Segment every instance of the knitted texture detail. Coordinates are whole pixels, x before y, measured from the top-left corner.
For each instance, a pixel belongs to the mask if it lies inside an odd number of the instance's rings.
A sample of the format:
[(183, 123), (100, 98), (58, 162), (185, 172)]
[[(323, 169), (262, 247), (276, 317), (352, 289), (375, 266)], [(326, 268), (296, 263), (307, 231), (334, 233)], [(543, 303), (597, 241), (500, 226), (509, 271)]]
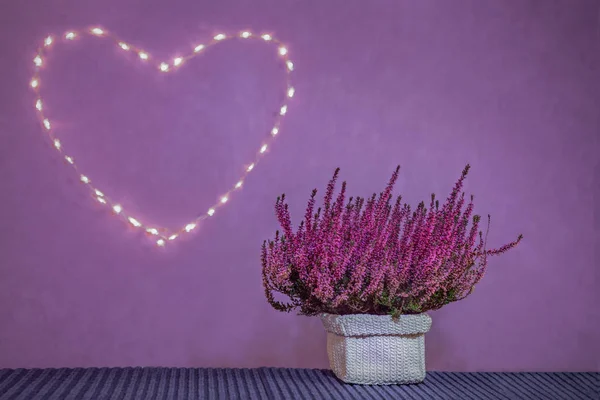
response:
[(427, 314), (409, 315), (402, 315), (398, 321), (394, 321), (388, 314), (383, 316), (363, 314), (343, 315), (322, 314), (321, 319), (327, 333), (327, 350), (331, 368), (335, 375), (344, 382), (348, 383), (374, 385), (418, 383), (424, 381), (426, 373), (424, 333), (428, 332), (431, 326), (431, 319)]

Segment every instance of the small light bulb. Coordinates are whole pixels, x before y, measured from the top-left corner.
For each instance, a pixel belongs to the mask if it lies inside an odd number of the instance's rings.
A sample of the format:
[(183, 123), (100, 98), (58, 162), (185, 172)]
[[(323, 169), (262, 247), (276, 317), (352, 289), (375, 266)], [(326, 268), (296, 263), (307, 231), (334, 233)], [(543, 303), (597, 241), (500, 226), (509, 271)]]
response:
[(127, 51), (130, 50), (130, 46), (125, 43), (121, 42), (120, 41), (119, 45), (122, 49)]
[(56, 148), (56, 149), (60, 150), (61, 146), (61, 144), (59, 140), (60, 139), (54, 139), (54, 145)]
[(247, 31), (245, 31), (241, 33), (241, 37), (244, 38), (249, 38), (251, 35), (251, 33)]
[(73, 160), (70, 156), (65, 156), (65, 160), (69, 163), (72, 164), (74, 163)]
[(83, 183), (87, 183), (86, 184), (90, 182), (89, 178), (84, 175), (81, 175), (80, 179)]
[(163, 62), (163, 63), (160, 64), (160, 70), (164, 72), (168, 71), (169, 67), (169, 65), (168, 64)]
[(168, 240), (173, 240), (177, 238), (179, 236), (176, 234), (172, 234), (174, 235), (169, 236)]
[(188, 232), (192, 231), (196, 226), (196, 224), (195, 223), (191, 223), (185, 226), (185, 230)]
[(274, 136), (278, 134), (279, 133), (279, 129), (277, 127), (273, 127), (272, 131), (271, 129), (271, 134)]
[(283, 47), (280, 47), (279, 50), (279, 54), (282, 56), (286, 55), (288, 51), (287, 52), (287, 48)]
[(252, 171), (252, 170), (254, 167), (254, 163), (252, 164), (250, 164), (247, 169), (248, 172)]
[(44, 119), (43, 122), (44, 126), (48, 131), (51, 127), (51, 125), (49, 120), (48, 119)]
[(45, 38), (44, 43), (45, 46), (50, 46), (52, 44), (53, 40), (54, 39), (50, 36), (49, 36)]
[(117, 204), (113, 206), (113, 209), (116, 214), (118, 214), (122, 211), (122, 207), (118, 204)]
[(33, 88), (37, 88), (39, 85), (39, 81), (37, 79), (33, 79), (31, 82), (31, 87)]
[(216, 211), (212, 208), (210, 209), (209, 209), (207, 213), (209, 216), (213, 216), (215, 212)]
[(42, 59), (39, 55), (35, 57), (34, 60), (33, 59), (35, 65), (39, 67), (40, 66), (41, 66), (43, 61), (42, 60)]
[(158, 235), (158, 230), (154, 228), (149, 228), (145, 230), (147, 231), (147, 232), (153, 235)]
[(267, 149), (267, 145), (266, 144), (264, 145), (260, 148), (260, 153), (264, 153)]
[(97, 199), (96, 197), (97, 201), (103, 204), (106, 204), (106, 200), (105, 199), (101, 197), (97, 197)]
[(100, 28), (95, 28), (91, 29), (91, 32), (96, 35), (100, 35), (104, 34), (104, 31)]
[(262, 39), (266, 41), (270, 41), (272, 38), (272, 36), (268, 34), (263, 34), (261, 37)]
[(95, 188), (95, 192), (97, 196), (101, 197), (105, 196), (104, 195), (100, 190), (96, 189)]
[(290, 70), (288, 71), (293, 71), (294, 67), (294, 65), (291, 61), (287, 60), (289, 61), (286, 61), (287, 67)]
[(221, 198), (221, 203), (225, 204), (228, 200), (228, 198), (224, 196), (224, 197)]
[(242, 182), (241, 180), (237, 182), (235, 186), (235, 188), (240, 188), (242, 186), (243, 182), (243, 180)]
[(38, 111), (41, 111), (42, 109), (42, 103), (41, 99), (38, 99), (35, 106)]
[(143, 52), (139, 52), (139, 58), (143, 60), (147, 60), (149, 57), (147, 53)]
[(183, 58), (182, 57), (178, 57), (174, 59), (173, 63), (175, 66), (179, 66), (183, 61)]
[(218, 35), (214, 36), (214, 39), (218, 41), (222, 40), (226, 38), (226, 35), (224, 34), (216, 34)]
[(162, 247), (163, 245), (164, 247), (165, 241), (162, 239), (158, 239), (156, 243), (157, 245)]
[(128, 217), (129, 222), (135, 227), (140, 227), (141, 225), (141, 223), (132, 217)]
[(73, 32), (68, 32), (65, 34), (65, 38), (69, 40), (71, 40), (75, 38), (76, 34)]
[(289, 87), (287, 93), (288, 97), (290, 97), (290, 98), (294, 96), (295, 90), (293, 87)]
[(194, 49), (194, 52), (199, 52), (204, 49), (205, 46), (202, 44), (197, 45)]
[(287, 110), (287, 105), (285, 105), (281, 107), (280, 111), (280, 115), (282, 115), (282, 116), (286, 114)]

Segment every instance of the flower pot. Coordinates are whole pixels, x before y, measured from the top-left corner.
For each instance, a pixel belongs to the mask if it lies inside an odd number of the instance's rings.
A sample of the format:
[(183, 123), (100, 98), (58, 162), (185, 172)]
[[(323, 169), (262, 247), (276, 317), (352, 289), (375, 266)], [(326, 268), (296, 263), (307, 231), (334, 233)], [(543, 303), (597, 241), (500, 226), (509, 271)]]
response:
[(347, 383), (373, 385), (405, 384), (422, 382), (426, 376), (424, 335), (431, 328), (431, 319), (427, 314), (409, 315), (402, 315), (399, 320), (394, 321), (390, 315), (377, 315), (359, 314), (345, 315), (321, 314), (321, 319), (327, 333), (327, 350), (331, 368), (339, 379)]

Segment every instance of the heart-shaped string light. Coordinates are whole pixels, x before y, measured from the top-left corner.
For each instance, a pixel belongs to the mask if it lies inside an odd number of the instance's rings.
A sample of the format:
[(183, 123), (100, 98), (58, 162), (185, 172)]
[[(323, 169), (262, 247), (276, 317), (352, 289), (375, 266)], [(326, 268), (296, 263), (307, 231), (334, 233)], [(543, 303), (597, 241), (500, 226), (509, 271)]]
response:
[[(216, 35), (206, 43), (199, 43), (193, 47), (188, 55), (177, 56), (170, 61), (155, 61), (149, 53), (136, 46), (121, 40), (101, 27), (94, 27), (83, 31), (69, 31), (60, 36), (47, 36), (38, 50), (33, 60), (35, 67), (35, 73), (30, 83), (31, 88), (36, 92), (35, 106), (43, 127), (47, 132), (55, 149), (61, 154), (65, 161), (75, 169), (81, 182), (89, 189), (92, 195), (98, 203), (108, 208), (112, 214), (116, 215), (132, 227), (143, 230), (156, 241), (157, 246), (163, 246), (168, 242), (194, 230), (203, 219), (213, 216), (220, 207), (227, 203), (233, 193), (241, 188), (247, 175), (255, 168), (259, 160), (268, 150), (272, 141), (279, 133), (282, 119), (287, 113), (288, 106), (287, 100), (293, 97), (295, 91), (290, 82), (290, 75), (295, 66), (289, 58), (288, 48), (270, 34), (266, 33), (257, 35), (247, 31), (232, 35), (221, 33)], [(252, 162), (246, 165), (239, 179), (228, 191), (221, 196), (218, 202), (190, 222), (176, 230), (172, 230), (143, 222), (140, 218), (136, 218), (127, 212), (119, 203), (112, 200), (94, 184), (88, 175), (82, 173), (78, 167), (73, 157), (67, 154), (61, 141), (55, 137), (51, 122), (44, 113), (45, 105), (40, 93), (41, 84), (40, 71), (46, 65), (45, 58), (48, 51), (58, 42), (67, 42), (77, 40), (83, 36), (89, 36), (111, 40), (123, 51), (134, 53), (141, 62), (148, 63), (155, 66), (160, 73), (168, 73), (176, 70), (183, 64), (202, 53), (206, 48), (230, 39), (239, 38), (245, 40), (257, 40), (273, 44), (277, 48), (277, 52), (284, 64), (286, 73), (286, 85), (285, 100), (278, 110), (274, 123), (268, 134), (267, 138), (261, 144)]]

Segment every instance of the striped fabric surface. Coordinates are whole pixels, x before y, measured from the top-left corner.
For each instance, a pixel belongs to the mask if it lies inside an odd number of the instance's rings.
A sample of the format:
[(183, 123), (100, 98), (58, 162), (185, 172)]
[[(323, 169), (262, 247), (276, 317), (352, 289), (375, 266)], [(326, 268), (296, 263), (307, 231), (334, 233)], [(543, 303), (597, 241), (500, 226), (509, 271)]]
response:
[(67, 399), (144, 399), (249, 399), (354, 399), (358, 400), (405, 399), (411, 400), (450, 399), (470, 400), (487, 399), (527, 399), (552, 400), (600, 399), (599, 390), (600, 373), (462, 373), (428, 372), (425, 382), (417, 385), (393, 386), (364, 386), (343, 384), (328, 370), (268, 368), (246, 369), (142, 368), (131, 368), (25, 369), (0, 369), (0, 399), (46, 400)]

